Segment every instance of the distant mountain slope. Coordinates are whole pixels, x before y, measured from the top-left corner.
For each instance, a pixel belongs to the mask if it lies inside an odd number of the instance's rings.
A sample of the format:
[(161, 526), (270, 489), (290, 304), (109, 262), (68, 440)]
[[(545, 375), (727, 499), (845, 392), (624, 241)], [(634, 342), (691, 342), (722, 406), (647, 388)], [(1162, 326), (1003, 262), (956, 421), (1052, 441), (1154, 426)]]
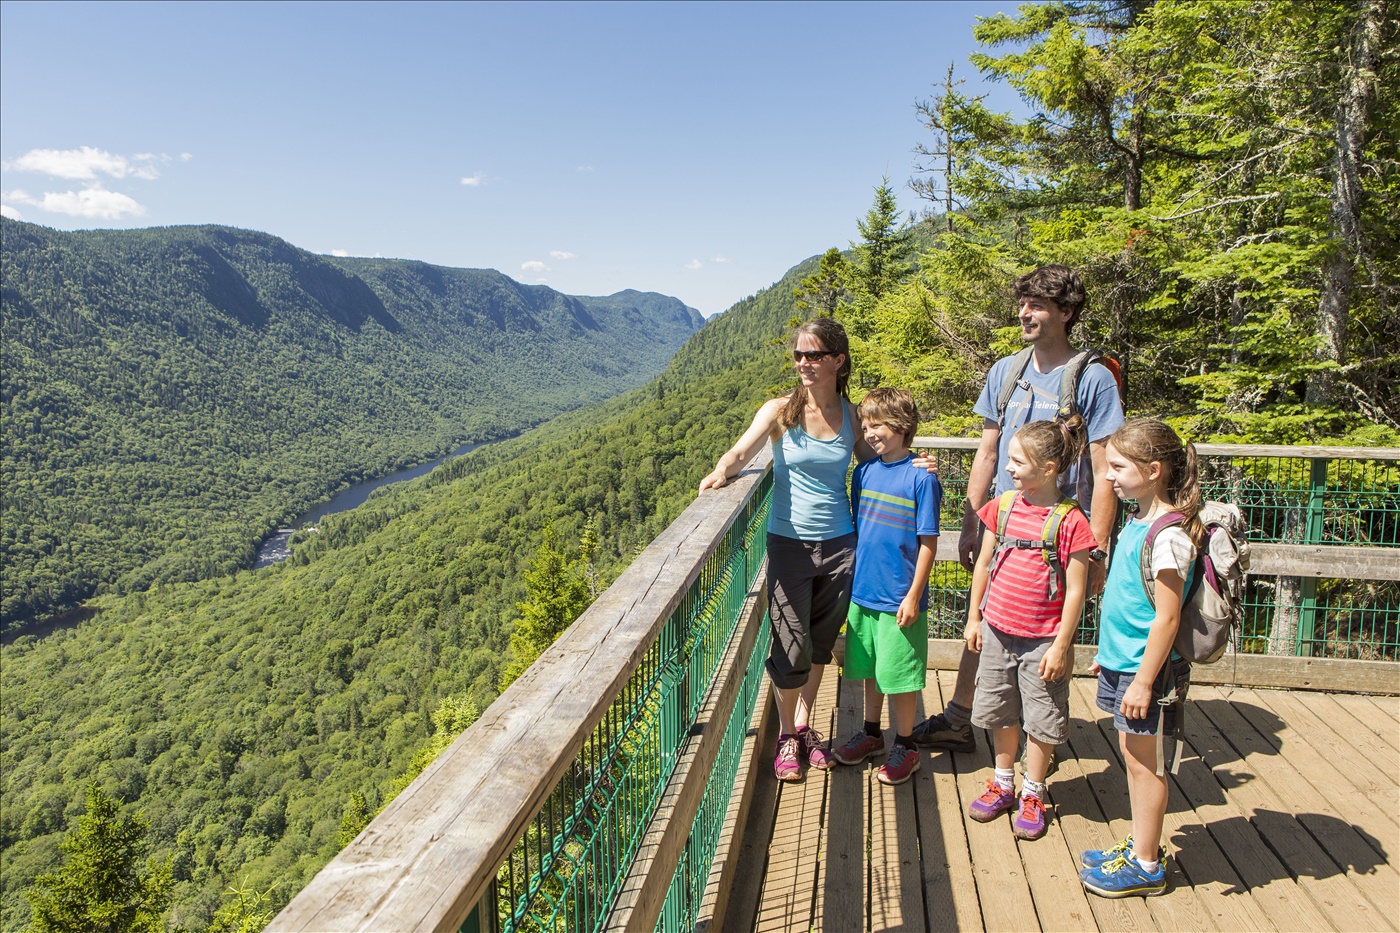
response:
[(657, 373), (704, 319), (675, 298), (629, 291), (601, 298), (567, 296), (542, 286), (525, 286), (493, 270), (451, 269), (409, 261), (336, 259), (314, 255), (267, 234), (213, 226), (65, 233), (5, 218), (0, 296), (3, 307), (3, 532), (4, 592), (0, 623), (9, 624), (73, 605), (103, 588), (143, 589), (152, 582), (208, 577), (246, 565), (264, 534), (348, 483), (440, 454), (463, 442), (500, 437), (636, 386)]
[(103, 613), (96, 621), (40, 639), (22, 638), (4, 650), (3, 745), (0, 749), (0, 927), (18, 929), (30, 918), (22, 890), (60, 860), (56, 844), (81, 808), (85, 782), (94, 779), (150, 819), (153, 855), (173, 855), (176, 884), (173, 921), (202, 930), (232, 882), (272, 892), (276, 907), (286, 903), (334, 853), (343, 810), (353, 792), (376, 806), (431, 730), (430, 714), (446, 696), (492, 699), (528, 567), (549, 521), (562, 548), (574, 549), (589, 519), (601, 543), (595, 565), (605, 584), (694, 498), (697, 484), (775, 386), (792, 380), (779, 340), (792, 313), (793, 273), (705, 324), (659, 380), (599, 405), (565, 414), (524, 435), (461, 457), (417, 480), (383, 489), (358, 509), (330, 517), (279, 567), (95, 600)]

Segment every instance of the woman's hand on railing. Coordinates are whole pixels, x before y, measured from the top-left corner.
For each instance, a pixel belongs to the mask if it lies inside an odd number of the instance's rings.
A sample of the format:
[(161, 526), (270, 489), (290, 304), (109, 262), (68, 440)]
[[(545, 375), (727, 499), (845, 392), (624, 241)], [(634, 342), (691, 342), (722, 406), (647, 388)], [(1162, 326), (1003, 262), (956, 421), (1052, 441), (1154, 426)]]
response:
[(717, 467), (704, 477), (699, 484), (698, 491), (702, 492), (708, 489), (714, 489), (721, 488), (729, 482), (729, 478), (725, 470), (721, 467)]

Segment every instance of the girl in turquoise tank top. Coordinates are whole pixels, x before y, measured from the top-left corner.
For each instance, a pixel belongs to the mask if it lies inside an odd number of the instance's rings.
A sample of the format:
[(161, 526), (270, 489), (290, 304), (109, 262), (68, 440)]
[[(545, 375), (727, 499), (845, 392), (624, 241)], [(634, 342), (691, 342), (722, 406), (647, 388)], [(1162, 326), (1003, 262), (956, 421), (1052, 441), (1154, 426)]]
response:
[(851, 368), (848, 339), (840, 323), (822, 316), (797, 328), (790, 345), (800, 384), (790, 395), (765, 402), (744, 434), (700, 483), (701, 492), (723, 486), (743, 469), (766, 441), (773, 446), (774, 486), (768, 531), (768, 595), (772, 646), (767, 664), (780, 720), (780, 733), (774, 767), (779, 780), (801, 780), (803, 763), (823, 771), (833, 764), (829, 746), (811, 725), (813, 705), (836, 638), (847, 615), (854, 568), (855, 537), (845, 479), (853, 454), (863, 461), (875, 455), (864, 441), (856, 411), (846, 395)]

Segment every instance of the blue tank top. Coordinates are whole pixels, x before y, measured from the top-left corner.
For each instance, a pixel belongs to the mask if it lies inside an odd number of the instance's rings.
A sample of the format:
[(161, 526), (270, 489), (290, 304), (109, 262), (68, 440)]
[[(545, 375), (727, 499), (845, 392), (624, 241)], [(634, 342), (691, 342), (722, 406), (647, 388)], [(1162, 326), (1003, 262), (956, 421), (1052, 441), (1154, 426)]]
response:
[(837, 436), (829, 441), (818, 440), (797, 425), (784, 432), (779, 441), (773, 443), (774, 486), (768, 528), (770, 533), (801, 540), (822, 541), (852, 533), (854, 529), (846, 487), (846, 477), (854, 450), (855, 436), (847, 404), (843, 404), (842, 427)]

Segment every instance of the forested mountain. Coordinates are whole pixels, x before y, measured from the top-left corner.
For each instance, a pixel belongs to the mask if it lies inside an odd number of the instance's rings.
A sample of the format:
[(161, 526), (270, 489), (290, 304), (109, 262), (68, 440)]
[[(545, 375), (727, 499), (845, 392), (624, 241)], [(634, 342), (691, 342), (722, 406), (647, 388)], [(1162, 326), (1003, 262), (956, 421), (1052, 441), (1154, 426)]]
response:
[(217, 226), (65, 233), (5, 218), (3, 225), (3, 541), (5, 626), (67, 607), (103, 589), (139, 592), (154, 582), (206, 578), (249, 565), (260, 538), (340, 487), (442, 454), (460, 443), (501, 437), (638, 385), (662, 369), (672, 353), (703, 322), (698, 313), (671, 297), (628, 291), (601, 298), (566, 296), (544, 286), (524, 286), (495, 271), (445, 268), (410, 261), (330, 258), (311, 254), (266, 234)]
[(445, 703), (486, 705), (495, 695), (517, 602), (527, 597), (521, 580), (549, 523), (561, 547), (573, 551), (589, 521), (600, 542), (592, 567), (603, 586), (693, 498), (695, 487), (787, 369), (778, 340), (792, 315), (796, 273), (711, 321), (692, 338), (664, 377), (593, 409), (566, 414), (529, 433), (451, 461), (423, 478), (381, 490), (359, 509), (326, 518), (318, 533), (298, 542), (291, 560), (271, 569), (96, 598), (97, 619), (38, 640), (24, 635), (4, 651), (3, 729), (0, 902), (5, 930), (23, 925), (30, 909), (20, 892), (58, 861), (57, 842), (82, 810), (86, 781), (94, 780), (150, 820), (149, 838), (157, 859), (174, 858), (174, 922), (203, 930), (231, 884), (273, 893), (274, 904), (285, 903), (338, 848), (342, 817), (356, 794), (374, 809), (433, 732), (432, 714)]

